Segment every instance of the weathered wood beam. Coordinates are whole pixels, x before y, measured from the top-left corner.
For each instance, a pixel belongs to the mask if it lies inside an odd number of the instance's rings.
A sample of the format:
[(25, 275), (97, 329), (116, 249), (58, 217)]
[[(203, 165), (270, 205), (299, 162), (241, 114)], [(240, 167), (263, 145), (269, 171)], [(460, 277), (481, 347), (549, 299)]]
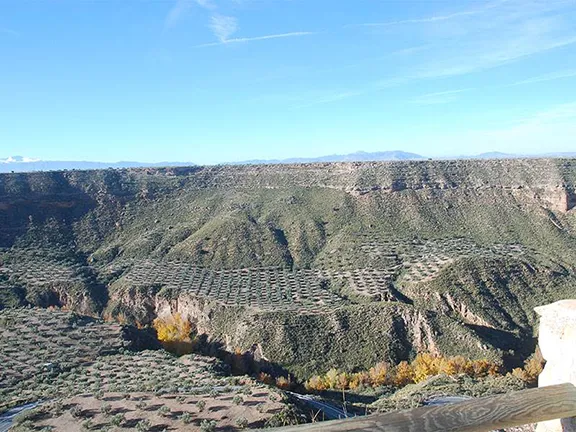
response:
[(322, 422), (273, 429), (274, 431), (297, 432), (330, 431), (330, 432), (367, 431), (398, 432), (444, 432), (448, 431), (469, 432), (482, 432), (556, 419), (576, 416), (576, 387), (570, 383), (525, 390), (503, 395), (481, 398), (454, 404), (430, 407), (423, 407), (401, 412), (378, 414), (348, 419)]

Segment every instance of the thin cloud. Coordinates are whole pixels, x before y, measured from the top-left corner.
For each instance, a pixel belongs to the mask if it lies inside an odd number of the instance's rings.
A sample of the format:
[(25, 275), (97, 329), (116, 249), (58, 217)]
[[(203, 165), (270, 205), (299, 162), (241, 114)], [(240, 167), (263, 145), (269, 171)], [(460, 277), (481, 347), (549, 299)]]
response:
[(569, 70), (552, 73), (530, 78), (516, 82), (512, 84), (514, 86), (519, 85), (523, 85), (549, 81), (566, 78), (576, 77), (576, 69), (574, 70)]
[(274, 39), (294, 37), (298, 37), (317, 34), (316, 32), (291, 32), (287, 33), (275, 34), (261, 36), (226, 39), (216, 42), (198, 45), (196, 46), (197, 48), (224, 45), (238, 43), (244, 43), (253, 41), (257, 41)]
[(20, 36), (20, 33), (17, 32), (11, 29), (5, 28), (0, 28), (0, 33), (5, 34), (12, 36)]
[(452, 102), (456, 100), (458, 94), (470, 91), (475, 89), (472, 88), (464, 88), (466, 89), (461, 89), (430, 93), (426, 94), (414, 99), (410, 100), (409, 103), (419, 105), (430, 105), (443, 104)]
[[(571, 102), (554, 106), (548, 109), (520, 119), (511, 126), (494, 130), (477, 131), (477, 134), (480, 139), (489, 139), (494, 143), (500, 142), (513, 144), (516, 143), (524, 149), (525, 153), (533, 147), (541, 150), (543, 142), (548, 146), (553, 146), (557, 148), (568, 148), (572, 145), (573, 137), (576, 132), (576, 102)], [(549, 151), (556, 151), (553, 147)]]
[(572, 120), (576, 119), (576, 102), (570, 102), (568, 103), (560, 104), (552, 107), (547, 110), (539, 112), (532, 117), (528, 123), (535, 124), (539, 124), (546, 123), (555, 122), (559, 120)]
[(211, 19), (210, 28), (214, 34), (221, 43), (227, 43), (230, 36), (235, 33), (238, 29), (238, 23), (236, 18), (229, 16), (218, 15), (214, 15)]
[(421, 18), (392, 21), (385, 22), (365, 23), (359, 24), (354, 26), (367, 27), (384, 27), (400, 25), (407, 24), (426, 23), (430, 23), (442, 21), (445, 21), (464, 16), (476, 15), (481, 11), (464, 11), (445, 15), (434, 16)]
[(433, 15), (433, 16), (402, 20), (370, 23), (365, 23), (349, 26), (347, 27), (385, 27), (402, 25), (407, 24), (422, 24), (439, 22), (448, 21), (464, 17), (472, 16), (480, 14), (497, 7), (504, 3), (508, 2), (510, 0), (498, 0), (500, 1), (491, 2), (482, 7), (443, 15)]
[(438, 78), (456, 76), (468, 74), (501, 66), (510, 63), (518, 61), (524, 58), (555, 49), (571, 45), (576, 43), (576, 35), (561, 39), (539, 40), (528, 38), (522, 40), (514, 41), (506, 46), (498, 48), (495, 43), (490, 49), (484, 47), (476, 49), (471, 49), (470, 52), (465, 54), (460, 57), (455, 57), (444, 64), (438, 63), (429, 65), (421, 68), (420, 72), (414, 75), (414, 78), (420, 79), (425, 78)]
[(293, 108), (298, 109), (303, 108), (335, 102), (353, 97), (360, 96), (366, 93), (365, 91), (343, 91), (345, 92), (340, 92), (329, 95), (322, 97), (310, 102), (293, 106)]
[(194, 6), (199, 6), (206, 9), (212, 9), (215, 7), (211, 0), (177, 0), (173, 7), (171, 8), (166, 17), (165, 22), (165, 28), (170, 28), (174, 27), (177, 23), (187, 15)]

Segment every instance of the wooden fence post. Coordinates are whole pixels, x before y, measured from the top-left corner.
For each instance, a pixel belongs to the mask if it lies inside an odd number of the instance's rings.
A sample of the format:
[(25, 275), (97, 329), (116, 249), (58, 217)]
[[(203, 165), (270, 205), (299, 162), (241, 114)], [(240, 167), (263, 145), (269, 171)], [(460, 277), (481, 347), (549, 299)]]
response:
[[(563, 300), (552, 304), (535, 308), (536, 313), (540, 316), (539, 339), (539, 346), (546, 363), (545, 367), (538, 380), (539, 387), (547, 386), (564, 383), (571, 383), (576, 385), (576, 300)], [(538, 423), (536, 432), (564, 432), (569, 431), (576, 432), (576, 417), (571, 417)]]

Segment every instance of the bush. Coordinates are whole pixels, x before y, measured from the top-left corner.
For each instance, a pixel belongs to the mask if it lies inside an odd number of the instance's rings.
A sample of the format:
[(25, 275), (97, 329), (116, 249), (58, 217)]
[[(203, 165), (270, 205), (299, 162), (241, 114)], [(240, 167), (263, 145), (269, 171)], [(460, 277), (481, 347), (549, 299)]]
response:
[(248, 426), (248, 420), (244, 417), (240, 417), (236, 419), (236, 424), (239, 428), (244, 429)]
[(69, 411), (73, 418), (81, 418), (82, 416), (82, 410), (80, 406), (78, 405), (74, 405)]
[(193, 421), (193, 417), (191, 413), (187, 412), (185, 412), (180, 416), (180, 420), (185, 424), (189, 424)]
[(108, 414), (109, 416), (112, 410), (112, 406), (109, 404), (103, 404), (100, 409), (101, 413), (107, 416)]
[(203, 419), (200, 425), (200, 431), (203, 432), (214, 432), (216, 428), (217, 423), (214, 420), (210, 421), (206, 419)]
[(196, 405), (199, 411), (201, 412), (205, 409), (206, 403), (204, 400), (201, 400), (197, 401)]
[(151, 424), (148, 420), (144, 419), (142, 420), (140, 420), (136, 425), (136, 430), (139, 432), (148, 432), (151, 428)]
[(170, 407), (165, 406), (161, 406), (158, 410), (158, 412), (161, 416), (165, 417), (169, 416), (171, 412), (169, 408)]
[(118, 413), (112, 417), (110, 423), (115, 426), (119, 426), (125, 421), (125, 417), (123, 413)]

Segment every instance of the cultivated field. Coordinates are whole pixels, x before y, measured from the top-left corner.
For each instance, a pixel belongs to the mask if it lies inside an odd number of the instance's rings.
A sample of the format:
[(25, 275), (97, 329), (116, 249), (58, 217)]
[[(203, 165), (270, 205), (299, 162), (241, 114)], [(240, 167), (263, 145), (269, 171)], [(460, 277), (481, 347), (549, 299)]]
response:
[(18, 417), (16, 430), (114, 430), (214, 430), (214, 428), (232, 430), (269, 425), (280, 425), (302, 420), (297, 411), (288, 404), (283, 393), (245, 377), (229, 376), (228, 367), (216, 359), (193, 354), (177, 357), (162, 350), (130, 351), (131, 341), (124, 339), (121, 326), (80, 317), (68, 311), (21, 308), (0, 310), (0, 358), (2, 362), (0, 396), (0, 412), (30, 402), (42, 402), (39, 407)]

